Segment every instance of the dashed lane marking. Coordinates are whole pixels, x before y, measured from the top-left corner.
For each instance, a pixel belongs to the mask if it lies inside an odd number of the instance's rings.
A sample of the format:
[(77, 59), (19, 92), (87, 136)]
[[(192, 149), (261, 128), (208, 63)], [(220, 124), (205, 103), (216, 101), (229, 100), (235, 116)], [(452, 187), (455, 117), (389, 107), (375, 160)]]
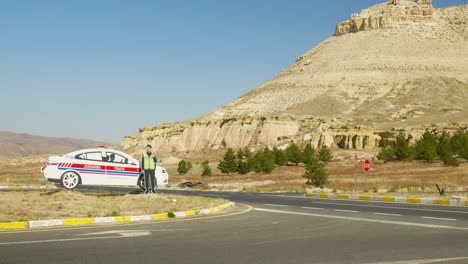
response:
[(348, 210), (335, 209), (334, 211), (339, 212), (344, 212), (353, 213), (357, 213), (360, 211)]
[(456, 221), (457, 219), (448, 218), (444, 218), (430, 217), (422, 217), (420, 218), (426, 219), (437, 220), (452, 221)]
[(313, 207), (300, 207), (304, 209), (317, 210), (322, 210), (325, 208)]
[(283, 207), (288, 207), (288, 205), (284, 205), (274, 204), (263, 204), (268, 206)]
[(383, 213), (372, 213), (376, 215), (391, 216), (401, 216), (401, 214), (397, 214)]

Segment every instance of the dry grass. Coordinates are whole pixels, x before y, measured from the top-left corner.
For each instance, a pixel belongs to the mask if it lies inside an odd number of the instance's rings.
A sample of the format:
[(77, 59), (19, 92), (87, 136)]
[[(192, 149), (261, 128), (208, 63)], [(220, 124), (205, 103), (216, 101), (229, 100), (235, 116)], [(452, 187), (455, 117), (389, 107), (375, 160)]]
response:
[(0, 192), (0, 222), (16, 221), (56, 219), (74, 217), (98, 217), (132, 215), (142, 215), (181, 211), (187, 210), (208, 208), (220, 205), (226, 203), (227, 200), (202, 197), (193, 197), (178, 195), (166, 195), (162, 194), (148, 195), (109, 195), (87, 194), (71, 191), (60, 191), (55, 193), (25, 192)]
[[(468, 191), (468, 163), (464, 162), (458, 167), (449, 167), (439, 163), (428, 163), (413, 161), (411, 162), (393, 162), (389, 163), (373, 162), (371, 170), (368, 175), (367, 188), (371, 193), (375, 190), (379, 193), (393, 192), (423, 194), (435, 194), (437, 191), (435, 183), (448, 192), (452, 192), (461, 194)], [(268, 192), (305, 192), (310, 186), (306, 185), (303, 177), (304, 167), (300, 166), (290, 166), (278, 167), (270, 174), (262, 174), (250, 173), (246, 175), (235, 174), (227, 176), (220, 173), (216, 168), (217, 162), (210, 163), (215, 176), (205, 177), (200, 176), (200, 167), (195, 165), (193, 171), (183, 176), (178, 176), (175, 165), (167, 168), (171, 176), (171, 183), (175, 185), (180, 182), (187, 181), (200, 181), (204, 183), (204, 189), (213, 189), (237, 191)], [(328, 163), (327, 168), (330, 174), (330, 183), (325, 186), (338, 192), (352, 192), (354, 187), (354, 162), (334, 162)], [(357, 185), (358, 191), (364, 191), (364, 173), (361, 165), (357, 178)], [(219, 184), (224, 183), (224, 187)]]
[(47, 183), (43, 178), (40, 169), (43, 165), (44, 166), (47, 160), (47, 156), (33, 156), (35, 157), (17, 158), (0, 158), (0, 185), (38, 185)]

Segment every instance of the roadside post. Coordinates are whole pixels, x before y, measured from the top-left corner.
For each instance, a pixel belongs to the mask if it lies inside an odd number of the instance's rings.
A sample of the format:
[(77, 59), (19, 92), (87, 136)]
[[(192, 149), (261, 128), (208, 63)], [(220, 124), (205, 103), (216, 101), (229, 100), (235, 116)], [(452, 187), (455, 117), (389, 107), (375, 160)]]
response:
[(367, 158), (364, 163), (365, 177), (365, 191), (367, 191), (367, 179), (368, 173), (370, 169), (370, 162)]
[(354, 192), (356, 192), (357, 179), (358, 163), (358, 156), (359, 155), (355, 154), (355, 159), (354, 174)]

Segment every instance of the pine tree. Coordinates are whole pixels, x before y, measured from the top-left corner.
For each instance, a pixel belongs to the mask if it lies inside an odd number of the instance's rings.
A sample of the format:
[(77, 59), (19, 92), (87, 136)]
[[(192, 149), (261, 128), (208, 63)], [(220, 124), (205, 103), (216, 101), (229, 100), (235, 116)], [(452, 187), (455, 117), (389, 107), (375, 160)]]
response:
[(302, 162), (305, 164), (309, 163), (313, 158), (314, 154), (315, 156), (315, 151), (311, 144), (310, 143), (306, 145), (305, 146), (302, 153)]
[(212, 175), (212, 171), (210, 166), (209, 165), (209, 160), (208, 162), (207, 160), (202, 163), (202, 171), (201, 175), (204, 176), (210, 176)]
[(325, 164), (314, 157), (305, 167), (305, 172), (303, 175), (303, 177), (307, 178), (307, 184), (310, 184), (319, 187), (323, 185), (328, 183), (328, 173), (325, 168)]
[(444, 163), (445, 164), (449, 166), (459, 166), (459, 162), (458, 161), (454, 156), (454, 154), (452, 150), (452, 146), (450, 142), (450, 136), (445, 131), (438, 137), (437, 138), (437, 154)]
[(416, 158), (419, 160), (424, 160), (428, 162), (430, 162), (437, 158), (437, 143), (436, 138), (433, 134), (428, 131), (426, 131), (422, 136), (416, 143), (415, 148), (416, 154)]
[(238, 164), (237, 163), (237, 159), (235, 154), (232, 148), (228, 148), (224, 156), (224, 159), (220, 161), (218, 165), (218, 169), (220, 169), (222, 173), (227, 173), (225, 174), (229, 175), (229, 173), (236, 172)]
[(263, 151), (262, 159), (261, 160), (261, 164), (262, 172), (267, 173), (271, 173), (273, 170), (275, 165), (275, 161), (274, 154), (267, 146)]
[(273, 151), (275, 162), (276, 165), (281, 166), (285, 165), (288, 161), (285, 152), (283, 150), (279, 149), (275, 146), (273, 149)]
[(468, 131), (467, 131), (460, 129), (451, 137), (450, 142), (454, 154), (460, 154), (460, 156), (462, 156), (461, 154), (462, 150), (468, 146)]
[(320, 150), (319, 153), (319, 160), (325, 163), (331, 161), (333, 157), (331, 150), (328, 147), (324, 145)]
[(293, 142), (291, 142), (287, 148), (286, 150), (286, 154), (288, 161), (297, 165), (302, 161), (302, 153), (298, 146), (298, 145)]
[(409, 144), (409, 143), (404, 136), (400, 134), (396, 138), (395, 143), (394, 141), (391, 147), (397, 160), (409, 160), (413, 158), (414, 156), (414, 150)]
[(248, 161), (244, 161), (240, 160), (238, 163), (237, 173), (238, 171), (238, 173), (243, 175), (249, 173), (251, 170), (251, 166), (249, 162)]

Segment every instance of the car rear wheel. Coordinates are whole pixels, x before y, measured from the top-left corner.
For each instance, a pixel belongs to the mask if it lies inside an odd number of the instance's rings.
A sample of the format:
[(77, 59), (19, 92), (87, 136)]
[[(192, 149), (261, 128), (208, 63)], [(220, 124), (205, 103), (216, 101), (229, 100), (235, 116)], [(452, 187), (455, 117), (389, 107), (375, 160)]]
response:
[(71, 172), (66, 172), (62, 175), (61, 180), (61, 185), (67, 189), (71, 189), (70, 190), (75, 188), (79, 185), (80, 181), (80, 177), (77, 173), (73, 172), (69, 171)]

